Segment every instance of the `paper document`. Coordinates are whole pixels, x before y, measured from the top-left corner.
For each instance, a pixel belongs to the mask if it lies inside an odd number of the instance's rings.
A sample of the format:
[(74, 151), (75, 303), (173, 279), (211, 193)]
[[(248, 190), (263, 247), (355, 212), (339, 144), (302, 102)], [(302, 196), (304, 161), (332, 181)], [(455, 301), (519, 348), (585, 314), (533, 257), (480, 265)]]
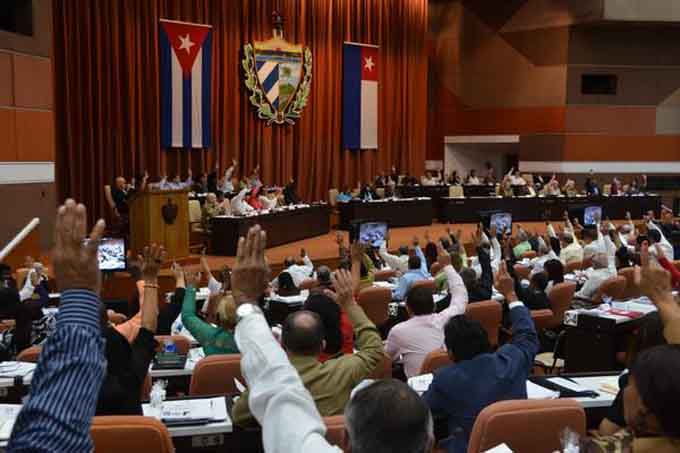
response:
[(145, 416), (150, 416), (165, 421), (170, 422), (198, 420), (204, 420), (208, 422), (216, 422), (230, 419), (227, 413), (225, 397), (216, 397), (214, 398), (186, 399), (182, 400), (164, 401), (160, 412), (152, 407), (148, 404), (143, 404), (143, 412)]
[(557, 377), (552, 378), (548, 378), (547, 380), (552, 383), (573, 391), (578, 392), (582, 392), (590, 390), (585, 388), (577, 383), (571, 381), (563, 378)]
[(7, 440), (10, 438), (14, 424), (23, 405), (17, 404), (0, 404), (0, 440)]
[(527, 388), (527, 398), (536, 400), (553, 399), (559, 398), (559, 392), (547, 389), (528, 380), (527, 380), (526, 384)]
[(497, 446), (491, 449), (486, 451), (485, 453), (513, 453), (513, 451), (504, 443), (502, 444)]
[(36, 368), (36, 364), (27, 362), (8, 361), (0, 363), (0, 377), (8, 378), (20, 377), (24, 377), (33, 372)]
[(428, 390), (429, 387), (432, 382), (433, 378), (433, 374), (425, 374), (423, 375), (415, 376), (408, 379), (408, 384), (412, 389), (418, 393), (423, 393)]

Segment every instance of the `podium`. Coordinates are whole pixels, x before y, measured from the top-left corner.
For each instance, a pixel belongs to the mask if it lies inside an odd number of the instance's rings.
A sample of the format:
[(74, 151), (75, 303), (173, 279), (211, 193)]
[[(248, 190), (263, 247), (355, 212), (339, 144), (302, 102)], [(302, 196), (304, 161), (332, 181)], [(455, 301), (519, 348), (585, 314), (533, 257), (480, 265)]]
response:
[(175, 260), (188, 257), (189, 251), (188, 190), (170, 190), (168, 191), (149, 191), (136, 194), (129, 202), (130, 240), (129, 248), (133, 254), (140, 254), (144, 247), (154, 243), (163, 245), (167, 252), (167, 259)]

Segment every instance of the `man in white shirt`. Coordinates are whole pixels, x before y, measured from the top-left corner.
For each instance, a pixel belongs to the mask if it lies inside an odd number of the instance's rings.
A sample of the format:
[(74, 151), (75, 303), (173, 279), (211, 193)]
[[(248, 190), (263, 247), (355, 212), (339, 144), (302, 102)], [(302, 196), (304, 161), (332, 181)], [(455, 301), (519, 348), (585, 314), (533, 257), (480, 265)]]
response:
[[(240, 243), (234, 274), (234, 290), (237, 308), (237, 323), (235, 336), (241, 355), (241, 369), (249, 389), (248, 404), (251, 412), (261, 425), (264, 450), (268, 453), (342, 453), (342, 449), (330, 445), (325, 438), (326, 428), (311, 396), (304, 386), (297, 371), (291, 364), (286, 354), (275, 339), (256, 301), (263, 294), (268, 268), (263, 254), (266, 240), (257, 226), (248, 232), (248, 239)], [(406, 384), (393, 380), (384, 380), (371, 385), (357, 392), (345, 408), (346, 434), (343, 449), (355, 453), (371, 453), (385, 451), (393, 453), (431, 452), (434, 441), (432, 417), (425, 404)]]
[(587, 279), (583, 286), (574, 296), (578, 298), (588, 300), (592, 300), (600, 287), (606, 280), (616, 275), (617, 274), (609, 269), (608, 259), (607, 255), (603, 253), (599, 253), (593, 256), (593, 269), (586, 272)]
[(172, 180), (168, 180), (168, 176), (164, 176), (161, 180), (159, 184), (160, 190), (180, 190), (192, 187), (193, 183), (192, 174), (191, 168), (188, 171), (188, 178), (182, 182), (179, 175), (175, 176)]
[(48, 279), (45, 273), (42, 263), (37, 262), (32, 264), (32, 267), (26, 276), (26, 278), (23, 287), (19, 292), (19, 297), (21, 302), (32, 299), (37, 287), (45, 282), (46, 283)]
[(650, 247), (650, 252), (656, 262), (656, 247), (653, 247), (654, 244), (658, 244), (661, 249), (666, 257), (670, 260), (674, 259), (674, 252), (673, 247), (664, 235), (661, 229), (650, 219), (647, 223), (648, 230), (647, 234)]
[(529, 265), (531, 269), (530, 276), (532, 276), (537, 273), (544, 271), (544, 266), (547, 261), (554, 259), (559, 259), (553, 250), (548, 246), (543, 238), (539, 236), (538, 239), (539, 246), (538, 247), (538, 256), (530, 260)]
[(506, 176), (510, 178), (510, 184), (513, 186), (522, 186), (526, 185), (526, 181), (522, 178), (519, 170), (512, 167)]
[(385, 353), (395, 361), (401, 361), (404, 366), (404, 370), (407, 377), (418, 375), (425, 357), (431, 352), (444, 347), (444, 333), (443, 328), (447, 321), (453, 316), (464, 314), (467, 306), (467, 291), (462, 279), (450, 263), (450, 257), (439, 244), (439, 260), (441, 264), (447, 263), (441, 271), (446, 273), (451, 299), (449, 307), (439, 313), (435, 313), (435, 305), (431, 289), (423, 287), (412, 288), (407, 295), (406, 306), (410, 319), (396, 325), (390, 330), (385, 347)]
[(468, 185), (481, 185), (480, 179), (476, 176), (476, 172), (473, 168), (469, 173), (466, 183)]
[(232, 166), (229, 167), (225, 172), (220, 189), (223, 193), (232, 193), (235, 189), (234, 183), (232, 179), (234, 172), (238, 167), (238, 161), (234, 159), (232, 162)]
[(600, 230), (600, 225), (596, 224), (594, 228), (584, 228), (582, 232), (582, 237), (585, 245), (583, 247), (583, 260), (587, 260), (600, 253), (605, 253), (607, 252), (604, 238)]
[(391, 269), (403, 273), (408, 271), (409, 250), (407, 246), (401, 246), (399, 249), (399, 254), (397, 255), (390, 254), (387, 250), (386, 245), (386, 240), (381, 245), (379, 249), (379, 255)]
[(241, 216), (255, 213), (256, 211), (252, 206), (245, 201), (246, 194), (251, 190), (247, 188), (243, 188), (231, 201), (231, 211), (233, 215)]
[[(560, 254), (560, 259), (564, 265), (574, 262), (583, 262), (583, 250), (575, 234), (573, 227), (568, 219), (566, 220), (568, 230), (563, 231), (559, 238), (561, 247)], [(558, 237), (552, 225), (553, 224), (548, 224), (548, 232), (551, 237), (556, 238)]]
[[(299, 288), (301, 283), (306, 280), (311, 278), (314, 271), (313, 263), (307, 255), (305, 250), (301, 248), (301, 255), (302, 263), (298, 264), (293, 256), (291, 256), (286, 258), (284, 262), (284, 269), (281, 273), (286, 272), (290, 274), (296, 287)], [(271, 282), (271, 287), (276, 291), (278, 288), (278, 277)]]

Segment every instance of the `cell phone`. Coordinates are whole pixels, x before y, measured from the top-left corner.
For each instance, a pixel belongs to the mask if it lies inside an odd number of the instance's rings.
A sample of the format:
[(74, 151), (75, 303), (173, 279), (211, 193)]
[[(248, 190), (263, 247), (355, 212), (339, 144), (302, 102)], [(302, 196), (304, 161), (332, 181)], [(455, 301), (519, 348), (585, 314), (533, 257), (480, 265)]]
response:
[(497, 233), (502, 233), (506, 231), (512, 231), (512, 214), (505, 212), (491, 214), (489, 222), (489, 227), (495, 226)]
[(584, 226), (595, 225), (598, 221), (602, 219), (602, 213), (603, 211), (601, 206), (590, 206), (585, 208), (584, 213)]

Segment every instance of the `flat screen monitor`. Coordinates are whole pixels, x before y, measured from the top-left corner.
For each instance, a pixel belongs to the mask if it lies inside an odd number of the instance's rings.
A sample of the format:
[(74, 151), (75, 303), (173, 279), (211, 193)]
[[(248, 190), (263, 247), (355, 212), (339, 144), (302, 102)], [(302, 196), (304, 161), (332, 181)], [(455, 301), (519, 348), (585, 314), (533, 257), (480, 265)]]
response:
[(602, 218), (602, 206), (589, 206), (584, 209), (584, 226), (596, 225)]

